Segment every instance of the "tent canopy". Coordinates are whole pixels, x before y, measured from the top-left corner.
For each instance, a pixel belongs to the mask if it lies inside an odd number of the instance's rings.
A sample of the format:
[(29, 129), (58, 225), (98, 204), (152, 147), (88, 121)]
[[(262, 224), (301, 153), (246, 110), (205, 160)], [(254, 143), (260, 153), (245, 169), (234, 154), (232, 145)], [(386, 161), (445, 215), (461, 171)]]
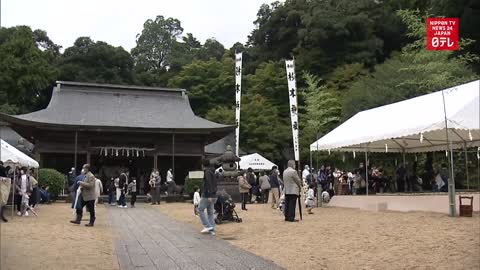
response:
[(28, 156), (19, 150), (9, 144), (2, 139), (0, 139), (1, 145), (0, 160), (4, 162), (5, 165), (22, 166), (37, 168), (39, 167), (39, 166), (38, 162)]
[(247, 155), (240, 157), (241, 161), (240, 159), (239, 165), (241, 169), (246, 169), (251, 168), (254, 170), (271, 170), (273, 166), (277, 166), (275, 164), (257, 153)]
[(447, 149), (444, 107), (442, 91), (445, 97), (446, 114), (449, 132), (447, 137), (452, 143), (453, 148), (458, 148), (480, 146), (480, 98), (480, 80), (472, 82), (422, 96), (360, 112), (315, 142), (310, 145), (310, 151), (357, 151), (384, 152), (420, 152), (439, 151)]

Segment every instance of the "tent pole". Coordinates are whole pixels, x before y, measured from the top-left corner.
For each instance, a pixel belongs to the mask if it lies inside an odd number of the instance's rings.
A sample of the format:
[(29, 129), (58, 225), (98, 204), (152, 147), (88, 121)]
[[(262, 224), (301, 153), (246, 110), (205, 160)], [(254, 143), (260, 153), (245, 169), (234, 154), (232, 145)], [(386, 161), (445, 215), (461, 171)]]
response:
[(455, 190), (455, 186), (454, 173), (453, 166), (454, 168), (453, 159), (453, 154), (452, 143), (449, 139), (448, 132), (448, 125), (446, 109), (446, 104), (445, 100), (444, 91), (442, 90), (443, 107), (444, 111), (444, 117), (445, 125), (446, 137), (447, 147), (449, 147), (450, 153), (450, 160), (449, 158), (450, 166), (450, 176), (448, 180), (448, 184), (449, 204), (449, 213), (452, 217), (456, 216), (456, 211)]
[(364, 164), (365, 170), (366, 186), (366, 195), (367, 197), (369, 193), (369, 189), (368, 172), (368, 148), (366, 148), (365, 151), (365, 166)]
[[(405, 169), (405, 173), (407, 170), (406, 161), (406, 154), (404, 148), (402, 152), (403, 164), (403, 168)], [(403, 192), (406, 192), (407, 190), (407, 181), (406, 176), (407, 178), (407, 174), (406, 172), (403, 179)]]
[(15, 205), (14, 200), (15, 192), (14, 194), (15, 190), (15, 185), (16, 181), (15, 183), (16, 175), (16, 167), (15, 165), (13, 169), (14, 171), (14, 175), (12, 183), (12, 218), (14, 215), (14, 209)]
[(468, 158), (467, 147), (466, 142), (464, 142), (464, 146), (465, 162), (466, 179), (467, 181), (467, 190), (470, 190), (469, 179), (468, 162)]
[[(310, 149), (310, 169), (314, 168), (313, 167), (312, 160), (312, 152)], [(312, 173), (315, 173), (313, 171), (312, 169)]]

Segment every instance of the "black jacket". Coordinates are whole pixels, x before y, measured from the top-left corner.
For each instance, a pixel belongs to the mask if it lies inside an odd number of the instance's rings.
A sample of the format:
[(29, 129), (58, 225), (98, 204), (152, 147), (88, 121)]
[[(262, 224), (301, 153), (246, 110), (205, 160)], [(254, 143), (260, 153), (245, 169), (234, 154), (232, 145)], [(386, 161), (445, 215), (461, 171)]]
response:
[(206, 168), (204, 171), (204, 188), (203, 197), (208, 198), (216, 198), (217, 196), (217, 179), (214, 170), (211, 168)]

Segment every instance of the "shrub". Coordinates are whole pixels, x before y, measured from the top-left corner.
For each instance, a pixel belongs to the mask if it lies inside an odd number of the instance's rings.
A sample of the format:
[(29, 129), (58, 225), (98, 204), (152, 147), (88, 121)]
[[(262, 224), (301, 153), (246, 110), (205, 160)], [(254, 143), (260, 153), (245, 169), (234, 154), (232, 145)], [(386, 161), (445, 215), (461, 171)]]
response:
[(45, 168), (39, 170), (39, 177), (38, 181), (40, 186), (49, 186), (49, 191), (51, 194), (53, 198), (57, 197), (60, 193), (64, 187), (64, 184), (65, 176), (61, 173), (53, 169)]
[(192, 196), (195, 191), (195, 187), (203, 188), (203, 180), (201, 177), (200, 179), (196, 178), (191, 179), (187, 177), (185, 180), (184, 192), (189, 195)]

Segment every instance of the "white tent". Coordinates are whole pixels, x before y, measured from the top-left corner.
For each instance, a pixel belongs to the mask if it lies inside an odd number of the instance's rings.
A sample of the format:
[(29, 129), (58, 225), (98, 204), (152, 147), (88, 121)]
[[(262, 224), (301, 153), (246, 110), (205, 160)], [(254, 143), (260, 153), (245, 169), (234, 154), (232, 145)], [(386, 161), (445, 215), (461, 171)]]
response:
[(343, 151), (360, 151), (379, 152), (421, 152), (447, 150), (444, 106), (442, 94), (445, 98), (446, 117), (449, 131), (448, 135), (453, 147), (458, 148), (480, 146), (480, 98), (480, 80), (472, 82), (422, 96), (380, 107), (360, 112), (329, 133), (310, 145), (310, 151), (328, 151), (332, 150)]
[(38, 168), (39, 166), (38, 162), (28, 156), (19, 150), (9, 144), (3, 140), (0, 139), (1, 143), (1, 145), (0, 160), (4, 162), (5, 165), (11, 165), (15, 166), (17, 165), (29, 167), (34, 168)]
[(275, 164), (257, 153), (247, 155), (240, 157), (241, 161), (240, 159), (239, 165), (241, 169), (246, 169), (251, 168), (254, 170), (271, 170), (273, 166), (277, 166)]
[(310, 151), (334, 150), (341, 151), (365, 151), (365, 162), (369, 161), (367, 152), (403, 152), (405, 161), (405, 152), (422, 152), (446, 150), (450, 149), (450, 170), (451, 176), (448, 181), (449, 191), (450, 216), (455, 216), (456, 209), (455, 196), (455, 186), (453, 170), (453, 159), (452, 148), (462, 148), (466, 151), (467, 147), (480, 147), (480, 80), (472, 82), (418, 97), (384, 106), (360, 112), (329, 133), (310, 145)]

